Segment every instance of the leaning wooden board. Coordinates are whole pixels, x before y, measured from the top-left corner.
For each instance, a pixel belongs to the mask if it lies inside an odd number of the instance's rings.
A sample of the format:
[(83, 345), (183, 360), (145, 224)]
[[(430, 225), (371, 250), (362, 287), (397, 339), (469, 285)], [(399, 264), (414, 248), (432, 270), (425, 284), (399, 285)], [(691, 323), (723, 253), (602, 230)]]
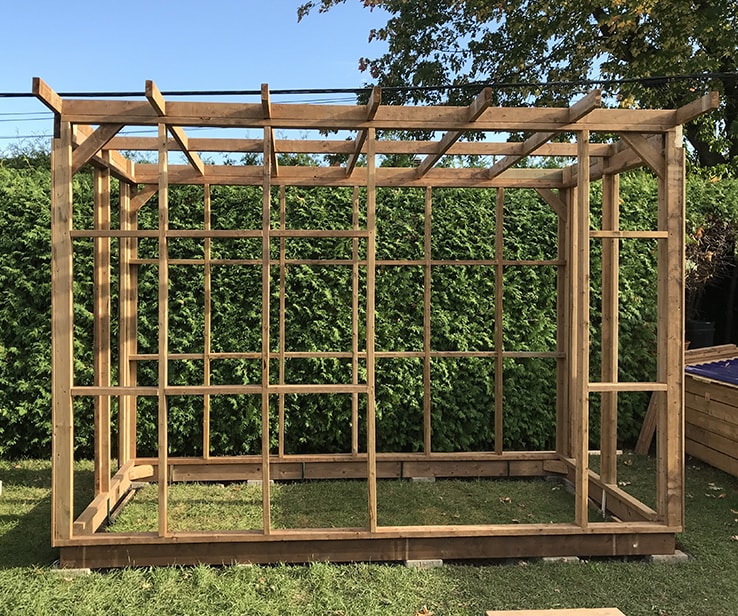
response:
[[(731, 344), (687, 350), (684, 359), (684, 366), (699, 364), (738, 357), (738, 346)], [(636, 453), (644, 455), (648, 454), (656, 430), (656, 412), (659, 392), (654, 392), (651, 397), (638, 440), (635, 449)], [(690, 377), (685, 373), (685, 396), (689, 394)], [(689, 414), (689, 403), (685, 399), (685, 413)], [(700, 456), (687, 450), (688, 454), (699, 458)], [(685, 421), (689, 422), (688, 416)]]
[[(738, 385), (704, 375), (690, 374), (688, 371), (685, 375), (685, 453), (738, 477)], [(726, 366), (730, 364), (732, 372), (738, 372), (735, 366), (735, 362), (723, 357), (718, 359), (725, 362)], [(709, 358), (706, 362), (715, 361), (715, 358)]]

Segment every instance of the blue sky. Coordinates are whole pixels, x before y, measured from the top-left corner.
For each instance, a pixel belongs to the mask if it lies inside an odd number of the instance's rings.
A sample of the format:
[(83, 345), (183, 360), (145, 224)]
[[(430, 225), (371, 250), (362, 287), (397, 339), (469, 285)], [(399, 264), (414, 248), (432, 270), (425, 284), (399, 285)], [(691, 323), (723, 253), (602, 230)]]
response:
[[(323, 15), (314, 12), (298, 24), (296, 12), (302, 0), (168, 0), (129, 0), (121, 3), (86, 0), (39, 0), (13, 3), (3, 10), (3, 34), (0, 44), (4, 65), (0, 72), (0, 92), (30, 92), (32, 76), (42, 77), (55, 91), (143, 91), (145, 79), (153, 79), (161, 90), (257, 90), (265, 82), (273, 89), (362, 87), (368, 77), (357, 70), (360, 56), (378, 56), (384, 49), (379, 42), (367, 43), (368, 31), (385, 23), (386, 14), (361, 8), (359, 0), (351, 0)], [(51, 114), (35, 99), (0, 99), (0, 149), (6, 148), (18, 135), (48, 135), (52, 129)]]

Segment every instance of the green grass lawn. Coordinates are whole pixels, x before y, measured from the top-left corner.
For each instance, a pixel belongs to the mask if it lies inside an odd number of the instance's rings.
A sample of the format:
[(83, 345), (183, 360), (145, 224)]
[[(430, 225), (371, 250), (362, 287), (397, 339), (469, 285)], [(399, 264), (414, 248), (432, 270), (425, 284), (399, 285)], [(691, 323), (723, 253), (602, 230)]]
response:
[[(690, 461), (687, 470), (687, 530), (679, 538), (680, 547), (693, 557), (679, 565), (654, 564), (637, 560), (594, 560), (577, 564), (548, 564), (536, 561), (507, 565), (449, 565), (429, 571), (374, 564), (283, 566), (162, 568), (117, 570), (78, 577), (50, 570), (57, 554), (48, 546), (50, 507), (50, 464), (45, 461), (0, 462), (3, 491), (0, 501), (0, 614), (315, 614), (339, 616), (376, 614), (413, 615), (420, 613), (481, 615), (488, 609), (618, 606), (626, 615), (738, 615), (738, 540), (738, 481), (705, 465)], [(538, 481), (448, 481), (426, 484), (391, 481), (379, 483), (380, 524), (431, 522), (460, 523), (511, 521), (541, 521), (570, 515), (571, 498), (555, 484)], [(365, 489), (362, 482), (317, 482), (310, 484), (274, 485), (273, 515), (278, 527), (363, 524)], [(173, 525), (206, 529), (216, 515), (219, 524), (238, 528), (259, 527), (260, 488), (238, 484), (218, 486), (172, 486), (170, 507)], [(647, 501), (653, 497), (652, 460), (626, 454), (621, 460), (621, 477), (628, 490)], [(124, 511), (113, 529), (141, 529), (152, 523), (153, 489), (145, 488)], [(90, 491), (90, 465), (81, 464), (77, 476), (80, 506)]]

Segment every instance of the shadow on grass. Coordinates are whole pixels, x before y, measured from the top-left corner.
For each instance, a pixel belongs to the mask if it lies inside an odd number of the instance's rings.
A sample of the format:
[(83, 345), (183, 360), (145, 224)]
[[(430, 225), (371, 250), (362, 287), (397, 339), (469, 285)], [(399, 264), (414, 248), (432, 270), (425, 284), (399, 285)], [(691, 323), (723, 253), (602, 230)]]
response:
[[(37, 461), (0, 462), (0, 477), (3, 483), (3, 492), (0, 498), (0, 569), (19, 567), (48, 566), (58, 558), (58, 550), (51, 547), (51, 466), (49, 461)], [(90, 502), (92, 491), (92, 475), (91, 468), (77, 468), (74, 475), (75, 493), (75, 516)]]
[(27, 468), (23, 462), (10, 468), (6, 467), (2, 469), (3, 481), (3, 493), (0, 499), (0, 568), (25, 567), (36, 565), (48, 565), (57, 558), (57, 552), (50, 545), (50, 521), (51, 517), (50, 468)]

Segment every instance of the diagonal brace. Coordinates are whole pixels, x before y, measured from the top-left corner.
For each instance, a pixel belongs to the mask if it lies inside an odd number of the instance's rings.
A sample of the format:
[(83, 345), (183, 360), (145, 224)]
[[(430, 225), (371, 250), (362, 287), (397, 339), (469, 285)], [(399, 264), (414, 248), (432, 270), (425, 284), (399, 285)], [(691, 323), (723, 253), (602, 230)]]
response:
[[(440, 141), (436, 152), (427, 156), (421, 162), (416, 171), (416, 177), (421, 179), (440, 159), (462, 135), (464, 131), (449, 131), (444, 135)], [(490, 106), (492, 99), (492, 89), (488, 87), (483, 90), (468, 107), (467, 118), (467, 122), (474, 122)]]

